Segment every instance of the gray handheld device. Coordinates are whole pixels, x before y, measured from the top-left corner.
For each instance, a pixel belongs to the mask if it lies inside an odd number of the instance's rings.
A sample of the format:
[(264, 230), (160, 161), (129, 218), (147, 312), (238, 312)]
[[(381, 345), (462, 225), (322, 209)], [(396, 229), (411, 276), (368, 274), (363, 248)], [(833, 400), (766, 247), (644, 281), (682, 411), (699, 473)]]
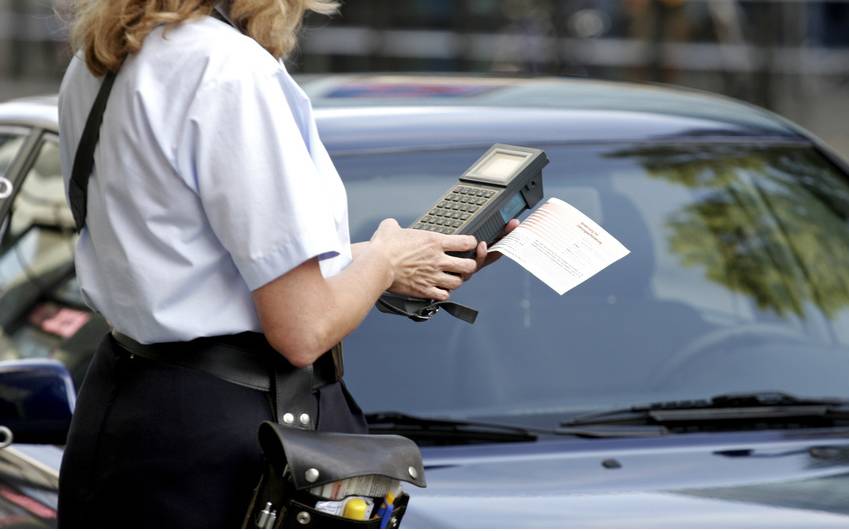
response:
[[(543, 197), (542, 169), (550, 162), (547, 155), (539, 149), (501, 144), (495, 144), (459, 178), (458, 182), (423, 215), (412, 224), (411, 228), (438, 232), (443, 234), (474, 235), (478, 241), (485, 241), (490, 246), (500, 237), (507, 223), (526, 210), (534, 207)], [(473, 323), (477, 315), (475, 310), (450, 301), (438, 302), (399, 296), (387, 292), (376, 303), (381, 312), (403, 315), (415, 321), (429, 320), (441, 307), (457, 318)], [(462, 257), (474, 257), (474, 251), (463, 253), (450, 253)]]
[(506, 223), (526, 210), (534, 207), (543, 197), (542, 169), (548, 164), (549, 160), (544, 151), (532, 148), (500, 144), (495, 144), (461, 176), (458, 183), (454, 186), (414, 223), (411, 228), (434, 231), (444, 234), (470, 234), (490, 245), (500, 237)]

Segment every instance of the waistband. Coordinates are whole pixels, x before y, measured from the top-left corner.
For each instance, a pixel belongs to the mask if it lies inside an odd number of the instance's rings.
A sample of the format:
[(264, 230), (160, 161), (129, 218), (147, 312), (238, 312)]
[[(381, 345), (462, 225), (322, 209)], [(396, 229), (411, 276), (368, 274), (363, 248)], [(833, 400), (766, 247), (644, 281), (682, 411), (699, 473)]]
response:
[(200, 338), (183, 342), (168, 342), (144, 345), (119, 332), (112, 330), (111, 336), (122, 348), (131, 354), (166, 364), (202, 371), (234, 384), (261, 391), (272, 390), (272, 375), (278, 376), (311, 371), (314, 389), (340, 380), (344, 373), (341, 342), (323, 355), (310, 367), (300, 369), (292, 365), (268, 343), (264, 335), (257, 332), (247, 332), (231, 335)]

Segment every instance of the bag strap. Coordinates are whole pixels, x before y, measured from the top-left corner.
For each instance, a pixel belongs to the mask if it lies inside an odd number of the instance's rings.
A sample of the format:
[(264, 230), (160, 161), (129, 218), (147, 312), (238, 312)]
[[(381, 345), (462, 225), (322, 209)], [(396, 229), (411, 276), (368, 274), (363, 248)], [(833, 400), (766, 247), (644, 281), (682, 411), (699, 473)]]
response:
[[(81, 232), (86, 225), (88, 184), (94, 167), (94, 154), (98, 143), (104, 114), (117, 74), (110, 71), (105, 75), (88, 117), (76, 151), (69, 186), (69, 201), (77, 232)], [(282, 359), (271, 363), (271, 391), (275, 416), (278, 423), (288, 426), (312, 430), (316, 428), (317, 412), (317, 402), (312, 391), (315, 378), (312, 367), (291, 371), (282, 366)], [(213, 16), (229, 24), (233, 24), (217, 7), (212, 11)]]
[(218, 2), (214, 7), (210, 15), (214, 18), (231, 26), (241, 32), (243, 32), (227, 14), (227, 9), (224, 7), (223, 2)]
[[(81, 232), (85, 226), (87, 213), (87, 195), (88, 185), (94, 166), (94, 155), (99, 139), (102, 122), (105, 111), (117, 74), (117, 70), (105, 75), (100, 88), (88, 117), (79, 143), (76, 151), (69, 186), (69, 201), (77, 233)], [(224, 13), (220, 1), (211, 12), (212, 16), (234, 27), (237, 27)]]
[[(292, 372), (287, 372), (280, 367), (280, 362), (276, 360), (271, 365), (271, 392), (276, 423), (284, 426), (315, 431), (318, 411), (317, 402), (313, 394), (314, 374), (312, 365)], [(227, 15), (221, 1), (214, 6), (210, 15), (214, 18), (231, 26), (240, 31), (238, 27)]]
[(439, 310), (443, 309), (454, 317), (474, 325), (479, 311), (452, 301), (444, 301), (440, 302), (401, 296), (387, 292), (377, 300), (376, 305), (380, 312), (405, 316), (416, 322), (422, 322), (430, 320)]
[(271, 392), (273, 403), (275, 419), (277, 423), (287, 427), (309, 430), (315, 430), (317, 426), (318, 401), (313, 393), (314, 375), (313, 367), (309, 366), (292, 371), (287, 371), (283, 366), (284, 358), (279, 354), (274, 357), (270, 368), (272, 385)]
[(85, 225), (87, 212), (87, 193), (89, 180), (94, 167), (94, 153), (99, 140), (101, 126), (107, 103), (117, 76), (117, 72), (108, 72), (105, 76), (86, 122), (75, 156), (69, 186), (69, 201), (77, 232), (81, 232)]

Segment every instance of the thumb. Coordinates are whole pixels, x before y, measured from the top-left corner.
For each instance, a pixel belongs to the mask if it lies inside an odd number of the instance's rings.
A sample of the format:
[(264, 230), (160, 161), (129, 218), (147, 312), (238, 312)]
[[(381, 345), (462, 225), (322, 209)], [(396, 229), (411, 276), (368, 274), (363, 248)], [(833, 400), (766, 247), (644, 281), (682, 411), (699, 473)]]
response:
[(393, 218), (385, 218), (380, 224), (380, 228), (400, 228), (400, 226), (397, 221)]

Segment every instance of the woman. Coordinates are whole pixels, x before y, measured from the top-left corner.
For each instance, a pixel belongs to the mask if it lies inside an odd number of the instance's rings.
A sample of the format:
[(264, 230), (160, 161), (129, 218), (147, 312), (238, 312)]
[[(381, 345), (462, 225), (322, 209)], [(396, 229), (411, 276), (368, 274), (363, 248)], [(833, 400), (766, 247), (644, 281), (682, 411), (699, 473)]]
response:
[[(77, 53), (63, 79), (59, 103), (63, 168), (68, 179), (86, 120), (105, 73), (118, 72), (104, 115), (86, 194), (88, 210), (76, 253), (77, 273), (86, 301), (112, 324), (116, 332), (102, 342), (81, 390), (60, 475), (59, 524), (68, 527), (238, 527), (261, 469), (256, 430), (260, 422), (274, 417), (267, 393), (230, 382), (181, 362), (203, 347), (229, 345), (249, 355), (266, 346), (270, 356), (283, 356), (291, 369), (311, 366), (359, 324), (384, 290), (442, 301), (486, 260), (486, 247), (469, 236), (449, 236), (400, 228), (394, 220), (383, 220), (369, 242), (349, 244), (345, 190), (319, 138), (309, 102), (279, 60), (292, 48), (304, 11), (333, 12), (336, 5), (322, 0), (233, 0), (218, 7), (230, 16), (214, 18), (214, 0), (77, 0), (73, 32)], [(331, 380), (315, 391), (319, 430), (365, 431), (362, 414), (340, 380)], [(476, 250), (476, 260), (455, 258), (446, 252)], [(136, 354), (146, 347), (160, 358)]]

